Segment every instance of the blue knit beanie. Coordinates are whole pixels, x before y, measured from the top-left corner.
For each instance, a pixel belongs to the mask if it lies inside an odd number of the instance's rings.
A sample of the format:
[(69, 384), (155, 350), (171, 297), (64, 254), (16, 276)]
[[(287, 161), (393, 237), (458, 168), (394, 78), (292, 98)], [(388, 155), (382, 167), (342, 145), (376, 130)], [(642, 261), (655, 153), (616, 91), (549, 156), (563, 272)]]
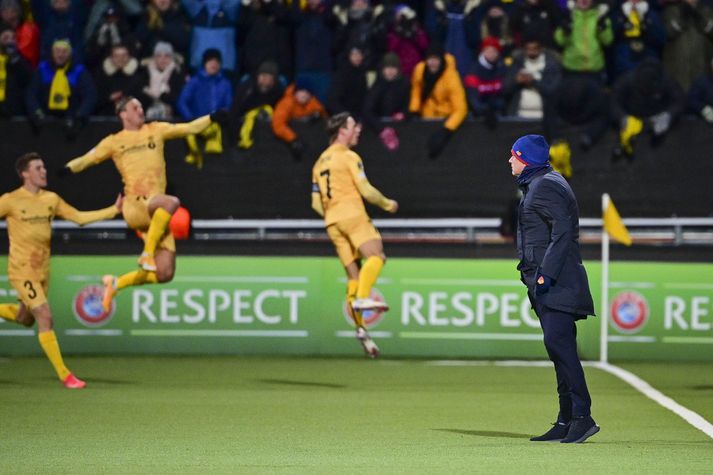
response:
[(529, 166), (537, 167), (548, 164), (549, 158), (549, 145), (543, 136), (539, 135), (526, 135), (518, 139), (512, 146), (512, 154), (519, 160)]

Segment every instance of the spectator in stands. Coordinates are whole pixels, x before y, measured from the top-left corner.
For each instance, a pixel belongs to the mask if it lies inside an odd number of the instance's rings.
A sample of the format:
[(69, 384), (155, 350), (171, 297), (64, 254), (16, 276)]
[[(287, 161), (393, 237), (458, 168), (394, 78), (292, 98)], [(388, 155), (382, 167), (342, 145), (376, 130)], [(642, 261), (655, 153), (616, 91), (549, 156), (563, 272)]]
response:
[[(561, 138), (560, 127), (560, 121), (573, 125), (583, 126), (584, 130), (580, 136), (579, 145), (583, 150), (589, 149), (601, 139), (609, 126), (609, 108), (610, 100), (601, 82), (595, 78), (584, 76), (577, 77), (563, 77), (559, 87), (554, 92), (555, 101), (545, 102), (544, 121), (545, 132), (555, 146)], [(568, 161), (567, 157), (558, 161)], [(553, 108), (550, 113), (550, 104)]]
[[(391, 51), (384, 56), (379, 76), (367, 94), (363, 114), (364, 120), (369, 127), (377, 133), (385, 147), (391, 151), (398, 149), (400, 144), (398, 135), (392, 124), (403, 121), (408, 113), (410, 88), (409, 82), (402, 73), (403, 69), (398, 56)], [(383, 123), (382, 118), (390, 119), (390, 123)]]
[(428, 38), (425, 32), (421, 27), (416, 16), (416, 11), (406, 5), (399, 5), (394, 12), (394, 22), (387, 36), (388, 50), (396, 54), (400, 61), (403, 76), (410, 78), (414, 68), (423, 59), (423, 55), (428, 46), (429, 42)]
[(282, 74), (292, 77), (292, 54), (290, 9), (284, 5), (282, 0), (243, 0), (243, 7), (237, 21), (239, 41), (241, 45), (241, 74), (254, 74), (261, 63), (269, 60), (276, 62)]
[(123, 44), (117, 44), (112, 47), (110, 53), (105, 59), (95, 73), (95, 84), (97, 88), (97, 106), (95, 111), (97, 115), (111, 116), (115, 115), (115, 104), (124, 97), (137, 95), (139, 89), (137, 72), (139, 64), (138, 60), (131, 55), (127, 46)]
[(314, 96), (312, 92), (312, 87), (308, 80), (302, 78), (287, 88), (283, 96), (277, 104), (273, 118), (272, 125), (274, 134), (288, 145), (293, 158), (299, 162), (306, 151), (306, 146), (294, 130), (290, 127), (289, 122), (294, 119), (300, 119), (317, 120), (327, 116), (325, 108)]
[(34, 67), (38, 65), (40, 57), (40, 34), (38, 26), (32, 21), (23, 20), (21, 7), (18, 0), (0, 0), (0, 19), (3, 25), (10, 28), (15, 31), (17, 48), (20, 54)]
[(713, 124), (713, 60), (712, 60), (708, 71), (697, 79), (693, 84), (688, 95), (688, 107), (690, 111), (702, 117), (708, 124)]
[(594, 0), (576, 0), (572, 10), (564, 16), (561, 26), (555, 31), (555, 41), (563, 48), (562, 63), (566, 74), (588, 75), (602, 82), (605, 82), (605, 62), (604, 49), (612, 44), (614, 38), (611, 21), (608, 17), (608, 6), (603, 3), (595, 5)]
[(145, 116), (147, 120), (169, 120), (174, 118), (178, 97), (185, 83), (185, 75), (175, 56), (172, 45), (167, 42), (159, 41), (154, 47), (153, 56), (142, 61), (142, 65), (137, 76), (138, 90), (136, 96), (145, 107)]
[(442, 151), (456, 130), (461, 125), (467, 114), (467, 104), (464, 89), (456, 67), (455, 58), (451, 55), (445, 53), (443, 47), (433, 42), (425, 53), (425, 60), (417, 64), (411, 79), (411, 95), (409, 107), (410, 112), (428, 119), (445, 119), (444, 123), (429, 138), (427, 144), (429, 158), (436, 158)]
[(660, 58), (662, 49), (666, 40), (666, 31), (662, 20), (657, 10), (651, 7), (647, 0), (626, 0), (619, 5), (613, 16), (613, 25), (615, 37), (615, 42), (613, 46), (614, 72), (616, 77), (632, 69), (644, 59), (648, 57)]
[(370, 0), (349, 0), (349, 8), (344, 8), (338, 3), (334, 6), (333, 11), (338, 21), (335, 30), (333, 47), (338, 60), (342, 59), (347, 56), (349, 46), (356, 44), (360, 46), (366, 57), (366, 67), (370, 70), (378, 68), (378, 61), (386, 51), (387, 19), (382, 5), (371, 6)]
[(356, 120), (360, 119), (364, 104), (368, 87), (365, 66), (365, 56), (362, 48), (358, 43), (348, 48), (348, 55), (346, 60), (342, 60), (340, 65), (333, 77), (328, 95), (328, 98), (326, 106), (331, 116), (341, 112), (349, 112), (352, 117)]
[(91, 1), (81, 3), (87, 4), (91, 4), (91, 9), (84, 28), (83, 37), (86, 43), (97, 30), (104, 19), (105, 13), (108, 9), (113, 8), (118, 10), (121, 17), (125, 19), (132, 26), (137, 24), (140, 17), (144, 11), (144, 2), (141, 0), (89, 0)]
[(684, 107), (684, 95), (682, 90), (675, 80), (664, 72), (662, 64), (657, 60), (649, 58), (640, 63), (636, 68), (618, 79), (614, 85), (612, 93), (612, 109), (614, 117), (620, 125), (620, 142), (613, 152), (613, 158), (617, 159), (624, 156), (632, 160), (634, 153), (634, 141), (636, 137), (646, 130), (650, 131), (653, 146), (659, 144), (681, 113)]
[(182, 0), (184, 8), (187, 12), (192, 25), (192, 34), (190, 46), (190, 59), (188, 63), (192, 71), (199, 71), (202, 67), (201, 61), (203, 53), (210, 48), (219, 50), (223, 59), (222, 68), (231, 75), (236, 72), (238, 52), (236, 46), (236, 24), (240, 2), (236, 0)]
[(706, 72), (707, 66), (713, 55), (713, 6), (703, 0), (672, 0), (665, 4), (663, 12), (664, 21), (667, 33), (667, 41), (664, 47), (663, 60), (667, 73), (673, 77), (684, 90), (688, 90), (694, 80)]
[(150, 0), (137, 26), (135, 35), (142, 52), (142, 58), (155, 50), (155, 45), (159, 42), (165, 42), (170, 44), (174, 51), (172, 55), (177, 53), (184, 61), (187, 57), (189, 48), (191, 33), (190, 23), (178, 0)]
[(129, 24), (120, 9), (112, 5), (104, 11), (101, 21), (86, 43), (87, 58), (86, 63), (90, 66), (94, 65), (101, 66), (107, 56), (111, 54), (114, 47), (118, 45), (123, 45), (130, 49), (135, 43)]
[(284, 87), (279, 79), (277, 63), (270, 61), (266, 61), (258, 67), (257, 72), (245, 79), (237, 86), (231, 111), (232, 116), (242, 123), (239, 134), (238, 148), (246, 150), (253, 146), (253, 139), (252, 134), (255, 122), (261, 115), (267, 118), (272, 118), (276, 104), (284, 94)]
[(303, 9), (300, 2), (296, 1), (292, 2), (292, 18), (294, 23), (295, 53), (295, 80), (304, 79), (312, 83), (315, 95), (319, 101), (325, 102), (331, 78), (331, 72), (333, 68), (332, 53), (332, 47), (333, 29), (336, 25), (336, 18), (327, 4), (326, 0), (307, 0)]
[(453, 58), (459, 74), (463, 77), (469, 72), (474, 57), (480, 42), (480, 27), (478, 15), (476, 15), (476, 9), (480, 4), (480, 0), (435, 0), (434, 5), (436, 12), (436, 29), (430, 33), (431, 40), (445, 45), (445, 49)]
[(59, 39), (67, 39), (72, 47), (73, 61), (84, 63), (84, 44), (82, 34), (84, 17), (84, 5), (76, 0), (50, 0), (48, 1), (33, 1), (33, 14), (41, 32), (41, 57), (45, 59), (51, 57), (54, 42)]
[(502, 88), (506, 70), (505, 66), (501, 58), (502, 46), (498, 38), (494, 37), (486, 37), (481, 44), (481, 52), (471, 67), (471, 71), (465, 76), (464, 81), (468, 102), (474, 115), (478, 117), (484, 117), (486, 126), (493, 129), (497, 126), (498, 115), (502, 114), (505, 108), (505, 100)]
[(32, 75), (31, 65), (20, 53), (17, 47), (15, 29), (5, 26), (0, 29), (0, 117), (7, 117), (24, 114), (25, 110), (23, 99), (26, 87), (30, 82)]
[[(178, 110), (184, 120), (191, 121), (200, 117), (223, 110), (229, 109), (232, 103), (232, 85), (222, 72), (222, 57), (220, 51), (216, 49), (209, 49), (204, 52), (202, 57), (203, 69), (190, 79), (180, 94), (177, 105)], [(205, 152), (219, 154), (223, 152), (221, 126), (216, 122), (214, 122), (199, 135), (205, 139)], [(203, 165), (203, 156), (198, 146), (196, 135), (189, 135), (186, 139), (188, 144), (189, 152), (185, 159), (187, 163), (194, 164), (201, 169)]]
[(71, 140), (75, 138), (93, 111), (96, 104), (96, 90), (92, 78), (82, 64), (72, 62), (72, 49), (68, 40), (56, 40), (51, 49), (51, 59), (41, 62), (33, 77), (26, 93), (26, 108), (32, 128), (37, 133), (47, 116), (57, 117), (63, 120), (67, 138)]
[(516, 44), (524, 45), (524, 37), (536, 37), (540, 38), (543, 46), (549, 49), (555, 49), (554, 33), (557, 27), (561, 23), (562, 11), (558, 7), (553, 0), (526, 0), (523, 2), (515, 5), (510, 23)]
[(480, 42), (478, 46), (478, 50), (482, 50), (482, 42), (488, 38), (495, 38), (499, 41), (501, 48), (500, 56), (504, 56), (509, 57), (511, 51), (513, 47), (513, 41), (509, 17), (506, 11), (512, 3), (499, 0), (486, 0), (476, 10), (477, 16), (481, 18), (479, 22), (480, 34)]
[[(507, 115), (530, 119), (543, 119), (546, 108), (544, 104), (554, 100), (554, 94), (560, 84), (562, 72), (560, 63), (556, 55), (544, 48), (535, 30), (528, 30), (523, 39), (523, 48), (514, 51), (512, 60), (503, 83), (503, 93), (509, 100), (508, 111)], [(547, 136), (548, 141), (552, 141), (552, 137)]]

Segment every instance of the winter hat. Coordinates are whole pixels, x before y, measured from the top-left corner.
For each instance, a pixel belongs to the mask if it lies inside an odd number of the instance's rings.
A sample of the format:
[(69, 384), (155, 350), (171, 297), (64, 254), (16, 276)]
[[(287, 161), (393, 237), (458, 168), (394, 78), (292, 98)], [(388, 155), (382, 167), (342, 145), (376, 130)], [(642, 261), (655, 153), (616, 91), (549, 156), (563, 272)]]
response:
[(401, 66), (400, 59), (397, 54), (393, 53), (394, 52), (390, 52), (385, 54), (382, 60), (382, 68), (387, 67), (394, 67), (400, 70)]
[(153, 55), (155, 56), (160, 54), (173, 55), (174, 51), (172, 46), (169, 42), (160, 41), (156, 43), (153, 51)]
[(257, 74), (269, 74), (276, 77), (278, 74), (278, 65), (274, 61), (269, 60), (262, 62), (259, 66), (257, 70)]
[(549, 160), (549, 145), (542, 135), (525, 135), (517, 140), (512, 147), (512, 154), (521, 162), (528, 166), (536, 167), (546, 165)]
[(296, 81), (295, 82), (295, 92), (296, 92), (300, 90), (305, 90), (313, 94), (313, 84), (312, 82), (309, 78), (301, 76), (303, 77), (298, 77)]
[(60, 48), (65, 48), (69, 50), (71, 53), (72, 49), (72, 48), (71, 44), (68, 39), (56, 39), (52, 44), (52, 49), (59, 47)]
[(202, 57), (202, 65), (204, 65), (210, 60), (214, 59), (221, 63), (222, 63), (222, 56), (221, 52), (217, 49), (213, 48), (209, 48), (204, 51)]
[(401, 16), (407, 20), (411, 20), (416, 18), (416, 12), (406, 4), (400, 4), (395, 7), (394, 11), (394, 15), (397, 20)]
[(502, 53), (503, 49), (502, 45), (497, 37), (489, 36), (482, 40), (480, 48), (481, 53), (486, 47), (493, 47), (498, 50), (499, 53)]

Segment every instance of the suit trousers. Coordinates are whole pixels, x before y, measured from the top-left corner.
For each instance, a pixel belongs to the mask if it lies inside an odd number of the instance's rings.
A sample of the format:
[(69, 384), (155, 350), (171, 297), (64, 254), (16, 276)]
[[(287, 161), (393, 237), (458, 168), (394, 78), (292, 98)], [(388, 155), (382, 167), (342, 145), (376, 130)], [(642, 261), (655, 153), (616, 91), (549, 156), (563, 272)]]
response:
[(577, 351), (576, 337), (577, 333), (576, 321), (580, 316), (575, 315), (545, 307), (532, 299), (535, 303), (534, 307), (543, 331), (545, 347), (550, 359), (554, 364), (556, 375), (560, 409), (557, 421), (568, 423), (572, 417), (591, 415), (591, 398), (587, 386), (583, 369)]

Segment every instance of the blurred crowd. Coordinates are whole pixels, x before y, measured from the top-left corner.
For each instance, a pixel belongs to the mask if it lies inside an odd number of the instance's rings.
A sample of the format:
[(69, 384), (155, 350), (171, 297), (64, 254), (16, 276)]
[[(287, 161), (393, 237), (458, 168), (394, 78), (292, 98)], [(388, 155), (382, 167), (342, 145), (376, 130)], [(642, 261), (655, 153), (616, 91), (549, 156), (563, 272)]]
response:
[[(188, 120), (222, 109), (230, 110), (238, 149), (251, 149), (255, 121), (271, 119), (274, 134), (298, 160), (307, 147), (289, 124), (294, 120), (318, 121), (329, 114), (348, 111), (378, 135), (387, 150), (399, 148), (398, 124), (416, 116), (441, 122), (427, 139), (428, 155), (437, 158), (468, 115), (478, 118), (486, 128), (495, 128), (503, 116), (540, 121), (551, 147), (552, 162), (564, 175), (570, 174), (571, 145), (588, 149), (613, 127), (620, 136), (612, 158), (633, 157), (636, 140), (646, 135), (655, 146), (686, 112), (713, 124), (713, 0), (221, 0), (0, 0), (0, 116), (26, 115), (36, 133), (48, 122), (61, 123), (69, 139), (75, 138), (91, 115), (113, 115), (115, 102), (128, 95), (140, 98), (149, 120)], [(189, 140), (187, 160), (201, 166), (203, 153), (221, 153), (224, 133), (218, 124)], [(567, 125), (578, 125), (582, 131), (576, 145), (564, 140), (561, 130)]]

